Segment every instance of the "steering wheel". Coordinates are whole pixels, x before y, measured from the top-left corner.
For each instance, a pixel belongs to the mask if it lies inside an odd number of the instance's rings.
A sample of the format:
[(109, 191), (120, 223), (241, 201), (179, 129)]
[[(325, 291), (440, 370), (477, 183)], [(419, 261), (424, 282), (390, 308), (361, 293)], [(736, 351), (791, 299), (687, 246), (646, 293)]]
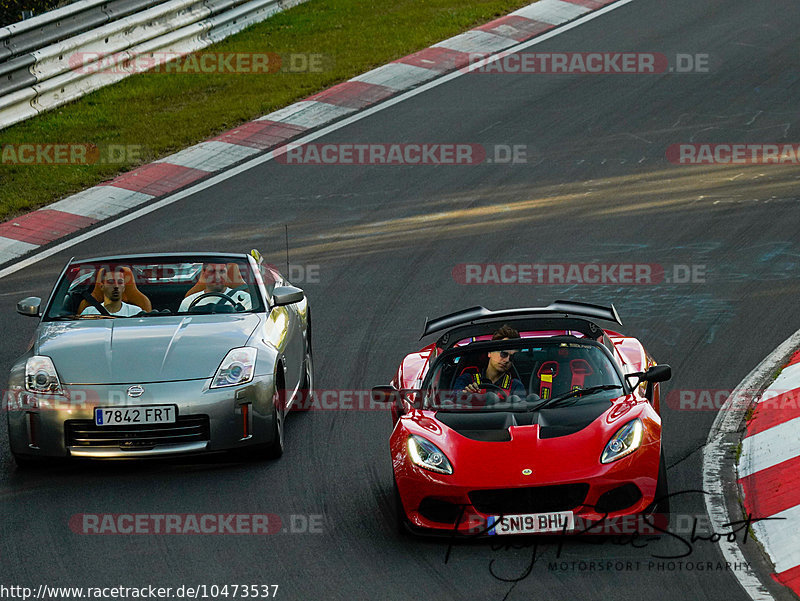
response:
[(509, 392), (499, 386), (492, 383), (479, 383), (480, 388), (484, 389), (488, 392), (495, 392), (500, 397), (501, 401), (507, 401), (509, 396)]
[(480, 394), (484, 394), (488, 392), (492, 392), (496, 393), (502, 403), (508, 401), (509, 393), (504, 389), (499, 386), (492, 383), (479, 383), (478, 385), (480, 389), (484, 390), (484, 393), (467, 391), (462, 391), (462, 394), (473, 395)]
[(186, 311), (190, 311), (202, 300), (209, 297), (219, 297), (223, 300), (230, 303), (234, 308), (238, 307), (240, 304), (236, 300), (225, 294), (221, 292), (208, 292), (202, 294), (196, 298), (192, 301)]

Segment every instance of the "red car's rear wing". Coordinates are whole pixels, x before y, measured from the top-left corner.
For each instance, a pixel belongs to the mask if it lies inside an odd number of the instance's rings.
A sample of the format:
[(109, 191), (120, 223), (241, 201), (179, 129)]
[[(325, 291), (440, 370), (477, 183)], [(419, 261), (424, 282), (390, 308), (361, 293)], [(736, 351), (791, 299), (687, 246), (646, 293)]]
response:
[(518, 308), (493, 311), (481, 306), (474, 307), (429, 320), (426, 320), (421, 338), (438, 331), (447, 330), (483, 321), (522, 320), (530, 318), (560, 315), (566, 318), (576, 316), (606, 320), (622, 325), (621, 320), (613, 304), (609, 307), (579, 302), (558, 300), (545, 307), (531, 308)]

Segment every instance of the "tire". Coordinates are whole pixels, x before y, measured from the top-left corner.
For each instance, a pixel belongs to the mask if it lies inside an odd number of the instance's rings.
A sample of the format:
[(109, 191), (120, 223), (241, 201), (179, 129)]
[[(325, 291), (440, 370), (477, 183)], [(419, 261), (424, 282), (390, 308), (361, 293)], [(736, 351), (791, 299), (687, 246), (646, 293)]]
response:
[(293, 411), (303, 413), (308, 411), (312, 406), (314, 401), (313, 394), (314, 379), (313, 372), (313, 358), (309, 347), (304, 366), (304, 371), (303, 380), (298, 391), (299, 398), (295, 402), (292, 408)]
[(43, 466), (44, 462), (37, 458), (24, 455), (20, 455), (12, 452), (12, 455), (16, 464), (17, 470), (24, 471), (39, 468)]
[(663, 448), (662, 448), (660, 456), (659, 472), (658, 477), (655, 495), (654, 506), (654, 513), (659, 514), (663, 514), (668, 517), (670, 512), (670, 504), (667, 471)]
[(285, 446), (284, 437), (284, 428), (285, 410), (278, 407), (283, 407), (283, 403), (281, 396), (285, 394), (285, 389), (282, 379), (278, 379), (273, 398), (273, 404), (272, 421), (273, 425), (272, 432), (272, 441), (266, 445), (265, 452), (266, 457), (270, 459), (276, 459), (281, 457), (284, 451)]
[(398, 486), (397, 485), (396, 480), (393, 476), (393, 505), (395, 521), (395, 527), (398, 535), (405, 537), (410, 537), (409, 523), (403, 508)]

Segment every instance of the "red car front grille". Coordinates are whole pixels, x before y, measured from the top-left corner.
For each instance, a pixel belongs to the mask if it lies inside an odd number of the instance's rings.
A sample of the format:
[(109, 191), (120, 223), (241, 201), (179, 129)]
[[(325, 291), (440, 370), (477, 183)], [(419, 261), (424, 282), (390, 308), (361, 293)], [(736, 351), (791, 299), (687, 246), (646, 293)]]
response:
[(531, 513), (540, 513), (572, 510), (583, 503), (589, 491), (589, 485), (585, 483), (505, 489), (482, 490), (470, 491), (469, 497), (472, 504), (479, 512), (492, 515), (505, 515)]

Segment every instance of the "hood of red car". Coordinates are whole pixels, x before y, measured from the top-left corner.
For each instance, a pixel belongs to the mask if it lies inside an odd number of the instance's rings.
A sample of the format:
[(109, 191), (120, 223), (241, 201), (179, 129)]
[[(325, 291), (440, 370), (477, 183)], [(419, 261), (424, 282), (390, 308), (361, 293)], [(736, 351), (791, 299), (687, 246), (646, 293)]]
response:
[(605, 446), (616, 431), (631, 420), (642, 415), (643, 405), (630, 396), (611, 401), (588, 403), (584, 406), (556, 408), (519, 415), (509, 412), (499, 412), (476, 414), (419, 411), (405, 423), (409, 433), (423, 436), (438, 446), (450, 460), (456, 473), (466, 472), (458, 466), (469, 466), (467, 477), (473, 481), (492, 481), (523, 486), (584, 478), (593, 470), (605, 470), (599, 460)]

